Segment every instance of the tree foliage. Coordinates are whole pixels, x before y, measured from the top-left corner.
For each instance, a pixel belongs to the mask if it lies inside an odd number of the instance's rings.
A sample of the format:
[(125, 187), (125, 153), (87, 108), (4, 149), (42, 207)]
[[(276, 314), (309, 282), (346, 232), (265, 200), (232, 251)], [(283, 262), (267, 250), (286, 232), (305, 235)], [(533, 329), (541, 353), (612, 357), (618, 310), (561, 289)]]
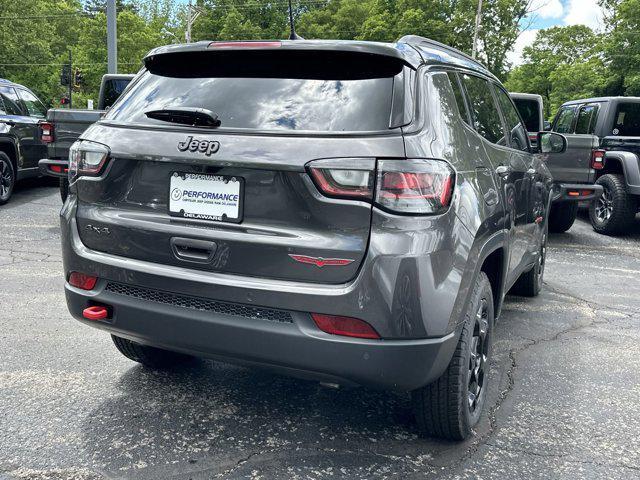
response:
[(524, 49), (523, 56), (524, 63), (512, 71), (507, 82), (508, 89), (517, 92), (536, 93), (542, 95), (545, 103), (545, 116), (550, 117), (560, 104), (571, 99), (592, 96), (606, 91), (608, 79), (603, 57), (602, 37), (593, 32), (589, 27), (582, 25), (564, 27), (555, 27), (539, 31), (532, 45)]

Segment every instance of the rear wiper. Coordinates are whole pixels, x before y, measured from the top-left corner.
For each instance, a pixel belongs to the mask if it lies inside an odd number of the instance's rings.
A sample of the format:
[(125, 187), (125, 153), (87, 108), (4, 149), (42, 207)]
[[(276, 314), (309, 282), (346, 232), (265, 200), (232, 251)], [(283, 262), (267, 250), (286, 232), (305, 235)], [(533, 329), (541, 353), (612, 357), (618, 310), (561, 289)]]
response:
[(150, 118), (162, 121), (188, 125), (215, 128), (220, 126), (221, 122), (215, 114), (209, 110), (201, 108), (181, 107), (175, 107), (171, 108), (145, 112), (145, 115)]

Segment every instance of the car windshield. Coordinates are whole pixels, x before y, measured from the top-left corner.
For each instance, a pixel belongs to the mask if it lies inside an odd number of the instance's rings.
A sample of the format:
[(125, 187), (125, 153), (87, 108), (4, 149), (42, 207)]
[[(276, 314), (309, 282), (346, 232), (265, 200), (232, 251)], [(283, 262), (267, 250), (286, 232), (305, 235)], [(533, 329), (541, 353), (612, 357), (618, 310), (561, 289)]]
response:
[(540, 116), (539, 104), (536, 100), (526, 99), (517, 99), (513, 98), (514, 102), (525, 124), (528, 132), (536, 132), (540, 131), (540, 123), (541, 125)]
[(640, 102), (636, 103), (621, 103), (618, 105), (614, 121), (614, 124), (612, 134), (618, 136), (640, 136)]
[(144, 112), (182, 107), (207, 109), (219, 118), (221, 128), (266, 130), (337, 131), (380, 131), (389, 129), (393, 88), (393, 77), (364, 79), (337, 80), (282, 78), (182, 78), (163, 76), (146, 72), (131, 90), (113, 107), (105, 118), (116, 121), (162, 125), (167, 123), (147, 117)]

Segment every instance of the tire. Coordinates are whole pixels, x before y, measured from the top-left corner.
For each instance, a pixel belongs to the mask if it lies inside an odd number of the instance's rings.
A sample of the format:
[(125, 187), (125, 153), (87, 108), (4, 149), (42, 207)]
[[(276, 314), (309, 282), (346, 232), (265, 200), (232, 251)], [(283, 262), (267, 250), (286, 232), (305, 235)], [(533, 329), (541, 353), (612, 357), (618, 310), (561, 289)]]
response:
[[(421, 435), (450, 440), (462, 440), (468, 437), (479, 420), (485, 403), (488, 384), (488, 375), (494, 317), (494, 308), (491, 286), (486, 273), (482, 272), (476, 280), (470, 303), (467, 310), (461, 334), (455, 351), (449, 365), (443, 375), (433, 383), (412, 392), (413, 408), (419, 431)], [(473, 402), (469, 393), (474, 393)], [(480, 350), (483, 355), (477, 355)], [(472, 347), (475, 352), (472, 356)]]
[(4, 153), (0, 152), (0, 205), (6, 204), (11, 198), (15, 186), (16, 178), (16, 173), (10, 158)]
[(550, 232), (555, 233), (563, 233), (570, 229), (576, 219), (578, 211), (578, 202), (560, 202), (552, 206), (548, 222)]
[(65, 178), (60, 178), (59, 180), (60, 194), (63, 204), (66, 200), (68, 195), (69, 187), (69, 183), (67, 179)]
[(513, 286), (510, 292), (512, 294), (527, 297), (537, 297), (542, 289), (546, 260), (548, 235), (547, 230), (544, 230), (536, 261), (533, 267), (528, 271), (523, 273)]
[(166, 369), (190, 362), (195, 359), (191, 356), (140, 344), (133, 341), (112, 335), (112, 339), (117, 349), (126, 357), (147, 367), (154, 369)]
[(627, 233), (634, 222), (638, 207), (638, 203), (636, 197), (628, 194), (626, 190), (624, 176), (616, 174), (606, 174), (599, 178), (595, 184), (603, 186), (603, 193), (601, 198), (590, 203), (589, 210), (589, 214), (592, 226), (596, 232), (607, 235), (613, 235)]

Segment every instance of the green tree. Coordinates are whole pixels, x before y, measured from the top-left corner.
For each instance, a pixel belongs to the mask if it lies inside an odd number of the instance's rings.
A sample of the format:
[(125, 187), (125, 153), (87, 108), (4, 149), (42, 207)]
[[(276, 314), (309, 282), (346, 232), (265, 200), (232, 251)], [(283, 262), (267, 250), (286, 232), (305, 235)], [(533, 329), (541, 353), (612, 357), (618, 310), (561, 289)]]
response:
[(640, 95), (640, 0), (605, 0), (600, 2), (608, 14), (606, 18), (607, 31), (604, 42), (605, 57), (613, 73), (613, 78), (609, 84), (613, 94)]
[(507, 82), (507, 88), (512, 91), (541, 94), (544, 100), (546, 117), (550, 117), (560, 104), (571, 99), (599, 94), (605, 89), (610, 77), (602, 58), (602, 38), (584, 25), (575, 26), (555, 27), (539, 31), (532, 45), (524, 49), (523, 56), (524, 63), (512, 71)]

